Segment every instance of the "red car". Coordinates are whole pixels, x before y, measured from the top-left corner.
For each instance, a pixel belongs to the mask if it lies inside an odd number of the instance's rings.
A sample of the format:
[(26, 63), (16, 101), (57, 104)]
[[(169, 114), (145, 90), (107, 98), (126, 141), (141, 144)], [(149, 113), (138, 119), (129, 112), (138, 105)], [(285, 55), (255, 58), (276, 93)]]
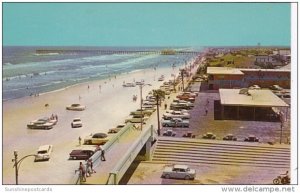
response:
[(76, 160), (80, 159), (78, 160), (86, 160), (90, 158), (94, 153), (94, 151), (92, 150), (72, 150), (72, 152), (68, 155), (70, 155), (70, 159)]

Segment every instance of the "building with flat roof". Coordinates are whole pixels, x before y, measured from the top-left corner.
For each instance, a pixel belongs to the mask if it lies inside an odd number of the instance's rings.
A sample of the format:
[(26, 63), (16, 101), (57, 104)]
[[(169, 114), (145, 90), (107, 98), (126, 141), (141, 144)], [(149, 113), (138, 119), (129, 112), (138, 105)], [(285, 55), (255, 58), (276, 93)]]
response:
[(235, 119), (258, 120), (263, 120), (280, 121), (280, 117), (278, 113), (274, 112), (274, 108), (278, 108), (283, 109), (287, 112), (289, 105), (287, 104), (281, 99), (277, 96), (271, 91), (267, 89), (253, 90), (244, 88), (242, 89), (219, 89), (220, 96), (221, 114), (221, 119), (228, 119), (226, 118)]
[(208, 81), (208, 90), (217, 90), (221, 88), (246, 88), (253, 85), (258, 85), (263, 88), (267, 88), (273, 85), (278, 85), (289, 90), (290, 86), (290, 81), (291, 69), (244, 69), (240, 68), (220, 67), (207, 67)]

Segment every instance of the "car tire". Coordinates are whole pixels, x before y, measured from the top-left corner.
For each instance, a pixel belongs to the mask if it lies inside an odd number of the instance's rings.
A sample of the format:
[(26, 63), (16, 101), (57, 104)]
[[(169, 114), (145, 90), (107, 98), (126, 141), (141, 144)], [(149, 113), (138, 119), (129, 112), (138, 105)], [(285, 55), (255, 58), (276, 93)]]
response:
[(275, 185), (280, 184), (280, 180), (277, 178), (273, 180), (273, 184), (277, 184)]
[(89, 140), (87, 141), (86, 142), (87, 145), (91, 145), (91, 141)]
[(165, 176), (166, 179), (169, 179), (170, 177), (169, 173), (168, 175), (167, 173)]
[(190, 180), (190, 176), (187, 175), (187, 177), (186, 175), (184, 179), (186, 180)]

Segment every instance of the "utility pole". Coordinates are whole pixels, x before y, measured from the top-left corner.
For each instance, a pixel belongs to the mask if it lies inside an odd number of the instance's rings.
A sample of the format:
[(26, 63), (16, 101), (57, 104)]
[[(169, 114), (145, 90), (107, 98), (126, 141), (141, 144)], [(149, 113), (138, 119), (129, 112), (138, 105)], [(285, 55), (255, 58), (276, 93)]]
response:
[(184, 91), (184, 72), (183, 74), (184, 70), (185, 69), (181, 69), (180, 72), (181, 72), (182, 86), (182, 91)]
[(143, 124), (143, 111), (142, 106), (143, 102), (142, 93), (142, 85), (140, 85), (140, 101), (141, 115), (141, 130), (142, 132)]

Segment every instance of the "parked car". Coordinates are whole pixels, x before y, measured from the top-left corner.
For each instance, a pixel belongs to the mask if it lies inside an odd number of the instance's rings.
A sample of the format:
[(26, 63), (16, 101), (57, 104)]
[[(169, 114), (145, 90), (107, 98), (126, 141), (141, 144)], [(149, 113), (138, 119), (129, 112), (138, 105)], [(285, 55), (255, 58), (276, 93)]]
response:
[(73, 151), (69, 154), (70, 158), (71, 159), (76, 160), (80, 159), (78, 160), (86, 160), (90, 158), (94, 153), (96, 151), (90, 150), (84, 150), (78, 149), (80, 150), (71, 150)]
[(31, 129), (42, 129), (47, 130), (52, 129), (55, 124), (52, 120), (51, 122), (50, 119), (46, 117), (44, 118), (43, 118), (36, 120), (32, 121), (28, 124), (27, 125), (28, 128)]
[(234, 135), (233, 137), (233, 134), (228, 134), (227, 136), (223, 137), (223, 140), (233, 141), (237, 141), (237, 139)]
[(141, 115), (141, 114), (149, 116), (154, 112), (153, 110), (143, 109), (144, 110), (138, 109), (135, 111), (130, 112), (130, 115)]
[(189, 127), (189, 122), (188, 120), (184, 120), (180, 118), (173, 118), (169, 120), (162, 120), (162, 126), (165, 127)]
[(253, 85), (248, 88), (251, 89), (256, 90), (261, 89), (261, 87), (257, 85)]
[(259, 139), (253, 135), (249, 135), (248, 137), (244, 139), (244, 141), (249, 142), (259, 142)]
[(169, 119), (176, 118), (188, 119), (190, 118), (190, 114), (189, 113), (185, 113), (181, 111), (172, 111), (168, 113), (164, 113), (163, 116), (163, 118), (167, 120)]
[(180, 179), (191, 180), (195, 179), (196, 175), (196, 173), (195, 169), (190, 169), (189, 166), (185, 165), (179, 165), (175, 164), (177, 165), (169, 166), (165, 167), (163, 171), (162, 176), (164, 178), (171, 178)]
[(182, 137), (191, 138), (195, 138), (196, 136), (192, 134), (194, 133), (190, 132), (186, 132), (188, 133), (184, 133)]
[(82, 122), (80, 118), (74, 118), (71, 124), (72, 129), (73, 128), (82, 127)]
[(189, 95), (193, 97), (197, 97), (198, 96), (198, 92), (183, 92), (183, 95)]
[(143, 106), (145, 106), (148, 105), (146, 106), (151, 105), (156, 105), (156, 101), (150, 100), (146, 99), (148, 100), (144, 100), (143, 102)]
[(116, 128), (109, 129), (108, 133), (117, 133), (124, 127), (125, 127), (126, 124), (120, 124), (115, 127)]
[(155, 105), (144, 105), (141, 107), (145, 110), (148, 110), (153, 112), (156, 111)]
[(195, 97), (191, 97), (190, 95), (179, 95), (175, 97), (181, 100), (192, 102), (195, 102)]
[(285, 90), (283, 88), (278, 85), (274, 85), (270, 86), (271, 91), (272, 90), (279, 91)]
[(163, 133), (163, 136), (172, 136), (172, 137), (176, 135), (176, 132), (174, 132), (170, 129), (169, 129)]
[(81, 111), (85, 110), (86, 107), (84, 105), (76, 104), (71, 104), (71, 105), (66, 107), (66, 110)]
[(35, 161), (34, 159), (35, 163), (37, 161), (48, 161), (50, 158), (51, 153), (53, 150), (53, 146), (51, 145), (43, 145), (38, 148), (36, 156), (35, 157)]
[(158, 79), (158, 81), (164, 81), (164, 75), (161, 75)]
[(139, 123), (143, 122), (144, 125), (148, 119), (148, 117), (139, 118), (135, 117), (133, 117), (131, 118), (125, 119), (125, 123)]
[(216, 135), (212, 134), (214, 133), (208, 132), (201, 137), (204, 139), (216, 139)]
[(135, 87), (137, 85), (134, 83), (125, 83), (124, 82), (123, 87)]
[(174, 103), (174, 102), (170, 104), (170, 109), (173, 110), (180, 110), (184, 109), (189, 110), (193, 108), (194, 106), (194, 104), (189, 102), (181, 103)]
[(96, 134), (92, 134), (88, 136), (85, 138), (84, 139), (84, 144), (90, 145), (94, 144), (98, 145), (102, 145), (106, 143), (108, 140), (109, 142), (109, 136), (107, 134), (103, 133), (94, 133)]

